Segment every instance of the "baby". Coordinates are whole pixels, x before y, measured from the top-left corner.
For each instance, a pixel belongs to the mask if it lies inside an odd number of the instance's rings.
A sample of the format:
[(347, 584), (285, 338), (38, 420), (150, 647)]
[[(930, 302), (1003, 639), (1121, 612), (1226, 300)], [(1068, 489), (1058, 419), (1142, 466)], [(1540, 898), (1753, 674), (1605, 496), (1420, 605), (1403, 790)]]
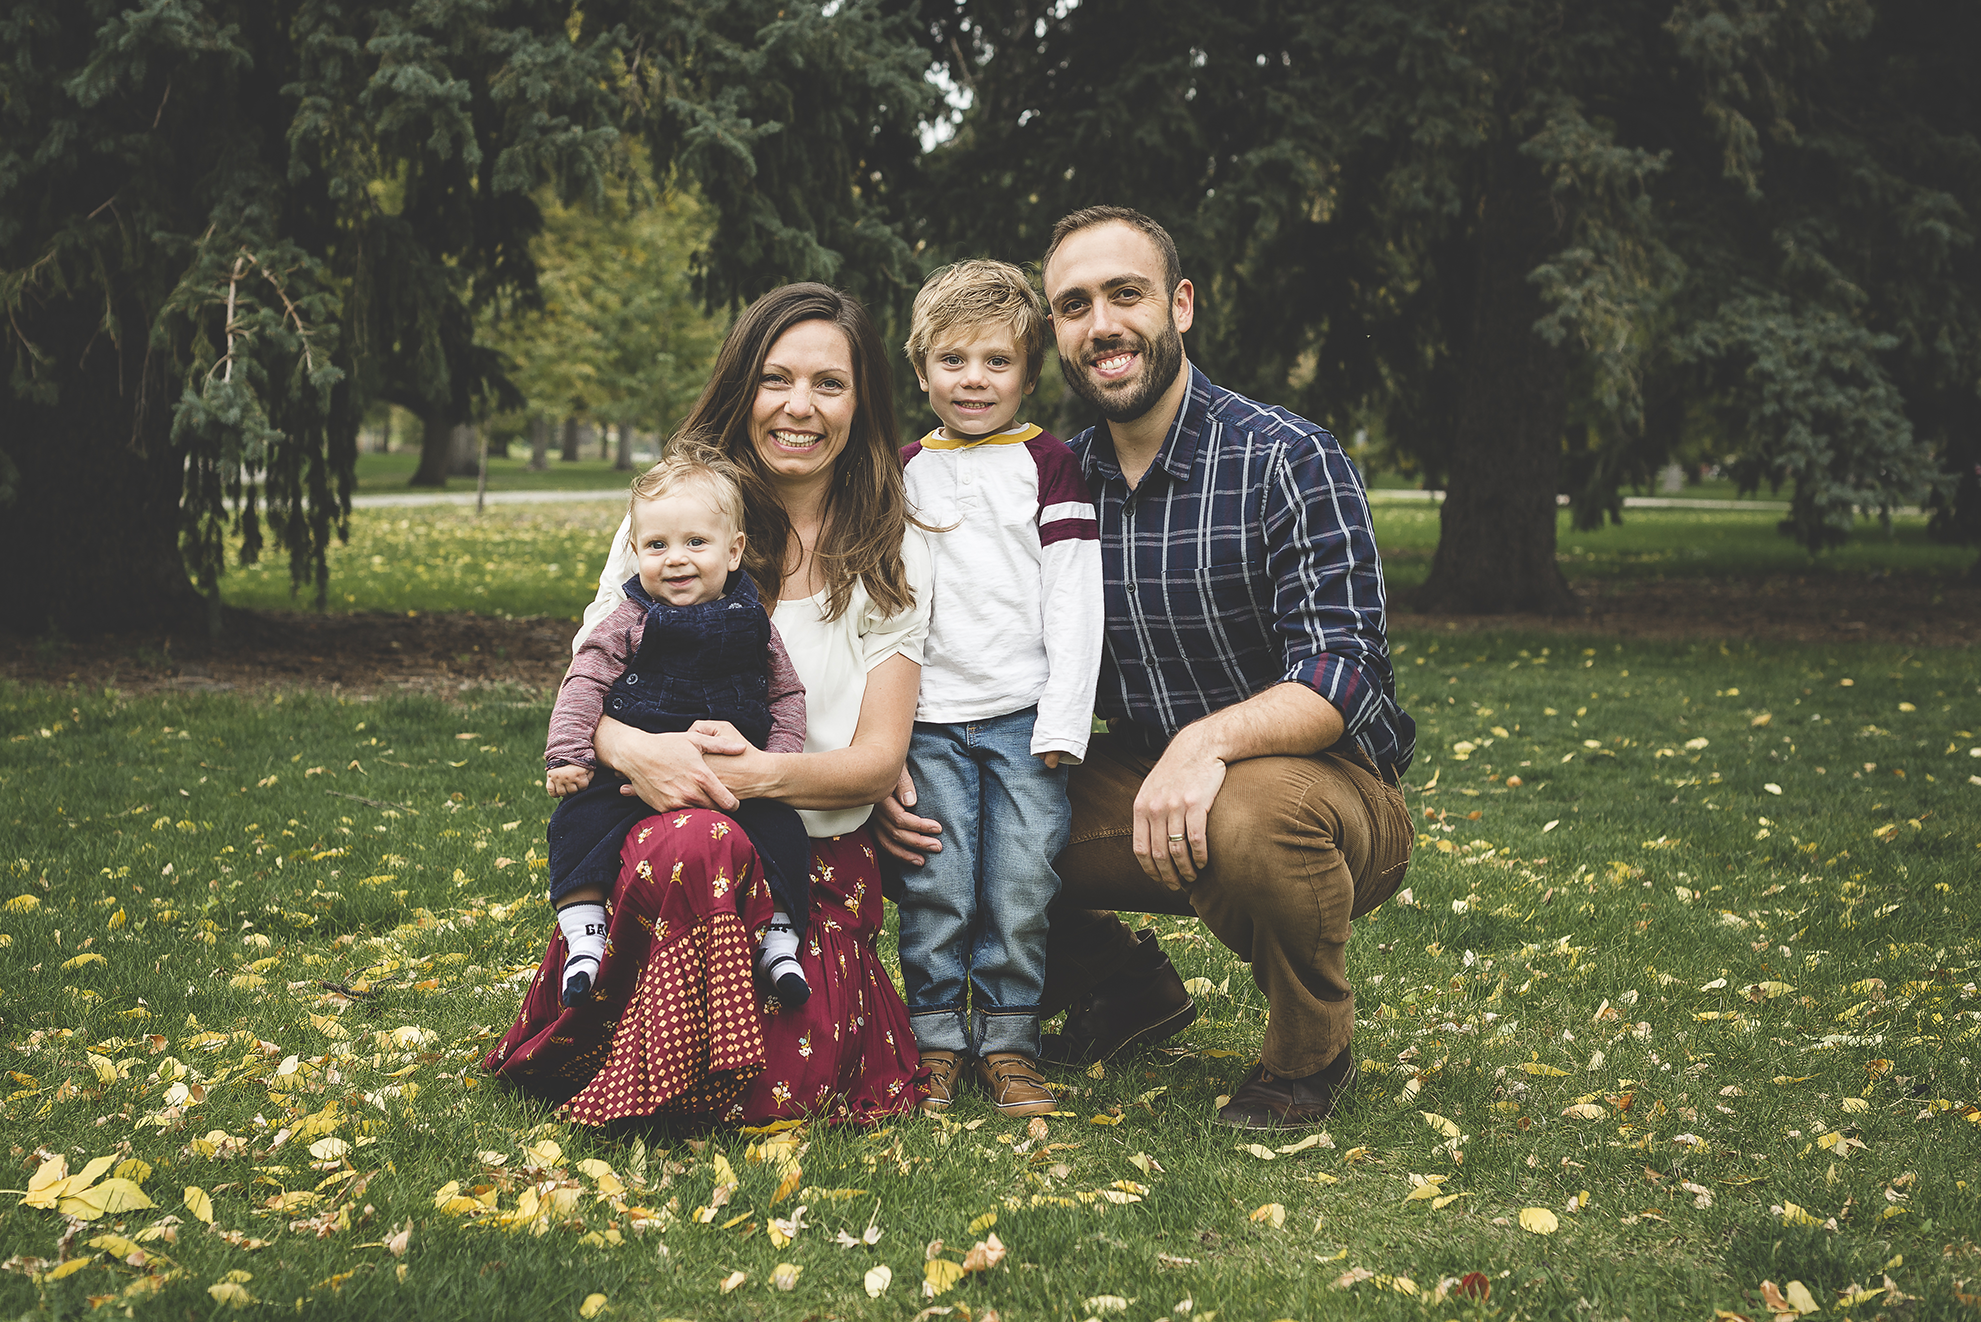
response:
[[(709, 719), (729, 721), (746, 740), (770, 752), (802, 752), (805, 734), (804, 689), (748, 575), (740, 569), (745, 539), (741, 489), (736, 472), (722, 459), (669, 456), (634, 481), (630, 499), (631, 540), (638, 557), (639, 575), (625, 584), (627, 599), (593, 629), (575, 655), (551, 715), (546, 752), (546, 789), (561, 800), (548, 825), (549, 891), (567, 947), (561, 1004), (570, 1007), (588, 998), (607, 949), (606, 899), (621, 868), (620, 853), (629, 827), (655, 810), (622, 790), (627, 780), (597, 763), (592, 741), (601, 714), (650, 733), (683, 732)], [(796, 954), (809, 911), (810, 840), (796, 811), (779, 801), (745, 800), (729, 815), (744, 829), (761, 860), (777, 909), (761, 941), (758, 970), (782, 1003), (795, 1008), (811, 996)]]

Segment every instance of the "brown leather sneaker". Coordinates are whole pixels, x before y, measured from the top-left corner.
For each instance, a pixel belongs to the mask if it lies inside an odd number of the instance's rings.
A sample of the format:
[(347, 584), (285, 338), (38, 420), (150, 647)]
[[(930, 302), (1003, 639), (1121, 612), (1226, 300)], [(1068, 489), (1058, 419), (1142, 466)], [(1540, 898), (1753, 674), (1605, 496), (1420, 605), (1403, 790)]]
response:
[(1154, 1044), (1173, 1036), (1195, 1020), (1197, 1006), (1150, 928), (1137, 933), (1137, 949), (1113, 977), (1101, 983), (1067, 1009), (1064, 1033), (1044, 1036), (1041, 1055), (1049, 1064), (1071, 1066), (1105, 1059), (1134, 1046)]
[(1057, 1099), (1047, 1086), (1036, 1061), (1020, 1053), (991, 1053), (978, 1063), (978, 1073), (999, 1113), (1008, 1116), (1028, 1116), (1052, 1111), (1058, 1107)]
[(1260, 1065), (1254, 1066), (1216, 1117), (1220, 1124), (1243, 1129), (1299, 1128), (1317, 1126), (1328, 1120), (1354, 1083), (1359, 1071), (1351, 1047), (1343, 1049), (1334, 1061), (1309, 1076), (1291, 1078), (1274, 1074)]
[(927, 1084), (928, 1092), (920, 1104), (920, 1110), (930, 1114), (943, 1114), (949, 1109), (960, 1086), (961, 1056), (958, 1052), (942, 1050), (925, 1050), (920, 1053), (921, 1062), (930, 1068), (930, 1076)]

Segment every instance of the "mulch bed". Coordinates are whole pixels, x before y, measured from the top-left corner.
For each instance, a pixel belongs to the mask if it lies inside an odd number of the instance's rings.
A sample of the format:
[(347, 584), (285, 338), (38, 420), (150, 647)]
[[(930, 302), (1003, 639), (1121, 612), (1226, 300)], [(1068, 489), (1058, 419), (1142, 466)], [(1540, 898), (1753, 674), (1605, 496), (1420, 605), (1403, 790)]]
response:
[[(302, 612), (231, 612), (223, 638), (157, 632), (67, 639), (0, 634), (0, 676), (23, 682), (109, 686), (133, 693), (318, 689), (357, 696), (407, 692), (446, 697), (495, 684), (545, 691), (557, 684), (569, 659), (570, 622), (545, 618), (510, 620), (466, 614), (404, 616), (369, 613), (318, 616)], [(1391, 612), (1395, 630), (1516, 630), (1681, 641), (1879, 642), (1919, 647), (1970, 647), (1981, 643), (1981, 586), (1917, 578), (1768, 577), (1583, 582), (1584, 614), (1561, 616), (1478, 616), (1416, 613), (1403, 604)]]

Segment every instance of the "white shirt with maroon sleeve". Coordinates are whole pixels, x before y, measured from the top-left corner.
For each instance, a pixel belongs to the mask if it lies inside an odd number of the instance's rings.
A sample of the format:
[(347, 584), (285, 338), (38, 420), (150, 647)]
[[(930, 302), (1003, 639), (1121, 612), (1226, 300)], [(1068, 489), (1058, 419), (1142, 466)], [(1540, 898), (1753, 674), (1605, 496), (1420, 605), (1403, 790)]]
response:
[(910, 506), (922, 522), (940, 529), (928, 537), (935, 561), (935, 586), (916, 720), (958, 724), (1038, 707), (1031, 752), (1057, 751), (1067, 763), (1082, 760), (1087, 747), (1103, 642), (1104, 611), (1097, 520), (1087, 485), (1076, 458), (1064, 443), (1032, 424), (984, 437), (956, 441), (939, 429), (901, 451)]

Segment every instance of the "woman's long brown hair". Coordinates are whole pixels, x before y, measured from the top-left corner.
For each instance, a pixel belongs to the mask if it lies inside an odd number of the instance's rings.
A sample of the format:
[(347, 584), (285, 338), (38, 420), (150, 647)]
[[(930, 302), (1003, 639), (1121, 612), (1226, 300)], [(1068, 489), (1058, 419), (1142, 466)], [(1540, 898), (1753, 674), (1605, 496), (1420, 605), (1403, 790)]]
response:
[(744, 311), (725, 337), (709, 381), (668, 445), (713, 450), (742, 470), (746, 515), (744, 565), (769, 608), (780, 597), (792, 527), (750, 434), (750, 419), (769, 350), (784, 333), (804, 321), (824, 320), (842, 329), (852, 348), (855, 410), (847, 445), (835, 462), (820, 537), (812, 552), (827, 582), (827, 618), (837, 620), (848, 607), (855, 582), (863, 581), (876, 607), (890, 616), (914, 605), (900, 550), (909, 516), (898, 452), (898, 436), (888, 355), (865, 307), (848, 295), (821, 283), (794, 283), (767, 292)]

